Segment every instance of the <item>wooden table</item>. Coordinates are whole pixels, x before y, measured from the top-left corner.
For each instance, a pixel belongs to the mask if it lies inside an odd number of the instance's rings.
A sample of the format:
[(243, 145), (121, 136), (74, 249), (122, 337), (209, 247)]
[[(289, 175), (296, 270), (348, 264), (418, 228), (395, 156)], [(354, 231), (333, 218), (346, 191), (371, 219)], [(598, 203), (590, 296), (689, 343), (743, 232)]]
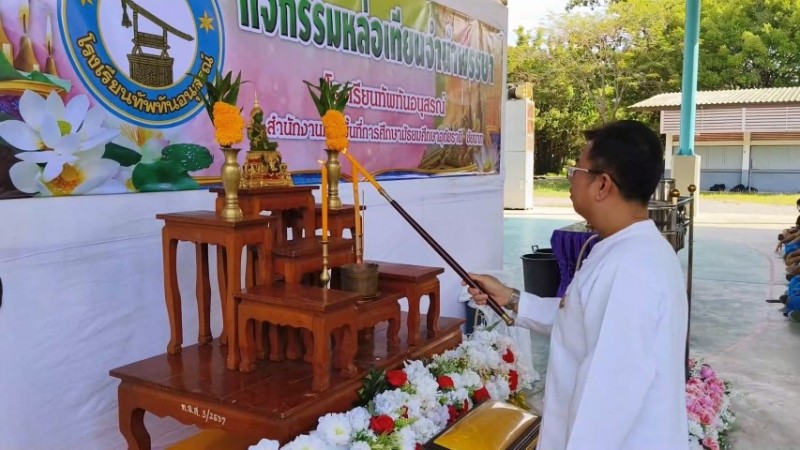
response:
[(444, 268), (385, 262), (381, 261), (364, 261), (370, 263), (378, 264), (379, 279), (377, 284), (381, 292), (400, 292), (407, 298), (409, 313), (407, 324), (409, 328), (409, 345), (415, 345), (418, 330), (420, 323), (420, 302), (423, 295), (429, 295), (429, 307), (427, 315), (427, 332), (430, 337), (434, 336), (438, 330), (438, 319), (440, 312), (440, 284), (437, 276), (444, 272)]
[[(311, 390), (312, 372), (310, 365), (299, 361), (268, 362), (258, 360), (255, 371), (247, 373), (225, 369), (225, 352), (216, 339), (211, 345), (188, 345), (179, 355), (163, 354), (111, 370), (110, 375), (121, 380), (118, 391), (119, 426), (130, 450), (149, 450), (152, 444), (144, 422), (144, 413), (148, 412), (160, 417), (172, 417), (184, 424), (206, 429), (222, 429), (235, 434), (252, 437), (254, 443), (261, 438), (275, 439), (285, 444), (296, 436), (316, 428), (319, 417), (330, 412), (341, 412), (351, 409), (357, 400), (357, 392), (362, 386), (362, 379), (372, 367), (392, 369), (402, 366), (403, 361), (431, 356), (455, 347), (461, 342), (461, 319), (443, 318), (439, 322), (443, 331), (435, 338), (419, 337), (419, 345), (411, 348), (405, 344), (405, 327), (401, 326), (401, 342), (398, 348), (389, 350), (386, 345), (359, 345), (355, 363), (359, 373), (352, 379), (333, 373), (330, 389), (322, 394)], [(385, 343), (386, 325), (380, 324), (375, 331), (375, 343)]]
[[(288, 240), (288, 229), (293, 228), (293, 239), (313, 236), (315, 232), (315, 201), (312, 191), (319, 188), (316, 186), (282, 186), (280, 187), (242, 188), (238, 189), (238, 199), (239, 205), (244, 215), (255, 215), (267, 211), (271, 212), (276, 218), (275, 228), (278, 230), (276, 234), (276, 243), (281, 243)], [(219, 213), (223, 208), (225, 193), (223, 187), (212, 187), (209, 192), (217, 193), (216, 209)]]
[(170, 326), (170, 340), (167, 347), (168, 353), (176, 354), (181, 352), (182, 340), (182, 322), (181, 299), (177, 276), (177, 246), (179, 241), (195, 242), (197, 261), (196, 290), (197, 294), (199, 321), (199, 331), (198, 342), (202, 344), (212, 341), (210, 326), (210, 288), (208, 254), (208, 245), (217, 245), (217, 261), (223, 322), (222, 340), (228, 344), (227, 368), (238, 369), (239, 351), (236, 321), (237, 317), (234, 294), (241, 290), (241, 258), (243, 246), (251, 246), (256, 250), (258, 266), (257, 276), (259, 284), (271, 281), (272, 275), (270, 252), (272, 244), (272, 229), (268, 226), (274, 219), (269, 217), (251, 216), (238, 221), (228, 221), (218, 216), (212, 211), (191, 211), (156, 215), (157, 219), (165, 221), (162, 231), (162, 244), (165, 298)]
[(330, 385), (332, 351), (330, 347), (331, 335), (336, 330), (337, 341), (333, 360), (336, 368), (345, 376), (352, 377), (357, 371), (353, 363), (357, 346), (355, 335), (355, 323), (357, 315), (356, 301), (362, 298), (357, 293), (284, 283), (273, 283), (251, 287), (236, 295), (239, 305), (239, 337), (241, 344), (242, 360), (240, 366), (241, 372), (249, 372), (255, 370), (255, 323), (268, 322), (271, 327), (278, 325), (302, 328), (310, 332), (311, 341), (312, 391), (322, 392), (328, 389)]

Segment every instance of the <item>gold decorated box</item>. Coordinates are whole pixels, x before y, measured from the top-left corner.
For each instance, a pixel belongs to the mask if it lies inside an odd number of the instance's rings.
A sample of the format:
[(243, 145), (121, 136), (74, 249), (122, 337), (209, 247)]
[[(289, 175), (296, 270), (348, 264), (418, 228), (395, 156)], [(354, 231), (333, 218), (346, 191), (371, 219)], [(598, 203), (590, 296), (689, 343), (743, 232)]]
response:
[(489, 449), (506, 450), (532, 450), (536, 448), (539, 433), (540, 417), (520, 408), (504, 402), (494, 401), (487, 401), (482, 403), (446, 429), (425, 445), (425, 450), (485, 450)]

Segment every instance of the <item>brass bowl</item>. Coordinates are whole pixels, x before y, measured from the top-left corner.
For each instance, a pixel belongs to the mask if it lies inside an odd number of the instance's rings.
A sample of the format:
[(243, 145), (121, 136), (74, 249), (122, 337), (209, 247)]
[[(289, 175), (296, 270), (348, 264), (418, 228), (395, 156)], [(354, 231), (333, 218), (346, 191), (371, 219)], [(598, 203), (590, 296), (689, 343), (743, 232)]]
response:
[(359, 293), (366, 299), (378, 297), (378, 269), (379, 265), (374, 263), (363, 263), (361, 264), (345, 264), (339, 268), (341, 287), (342, 290)]

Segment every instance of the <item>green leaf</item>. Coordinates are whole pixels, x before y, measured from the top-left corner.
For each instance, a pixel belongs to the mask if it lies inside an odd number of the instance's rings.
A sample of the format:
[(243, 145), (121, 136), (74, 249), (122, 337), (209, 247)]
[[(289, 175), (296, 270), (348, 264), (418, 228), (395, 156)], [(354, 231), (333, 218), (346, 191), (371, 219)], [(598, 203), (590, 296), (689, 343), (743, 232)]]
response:
[(135, 187), (141, 192), (177, 191), (182, 190), (198, 189), (199, 185), (187, 172), (180, 164), (174, 161), (161, 160), (150, 163), (141, 163), (137, 165), (133, 171), (132, 180)]
[(9, 61), (5, 58), (3, 54), (0, 54), (0, 81), (7, 81), (25, 79), (25, 77), (16, 70)]
[(200, 145), (183, 143), (170, 145), (162, 149), (162, 156), (164, 160), (176, 162), (189, 172), (204, 169), (210, 166), (213, 162), (213, 158), (210, 152), (206, 147)]
[(309, 92), (320, 115), (322, 117), (325, 113), (324, 107), (321, 103), (319, 95), (318, 97), (309, 87)]
[(128, 167), (140, 162), (142, 155), (134, 150), (118, 144), (112, 143), (107, 143), (102, 158), (115, 161), (124, 167)]

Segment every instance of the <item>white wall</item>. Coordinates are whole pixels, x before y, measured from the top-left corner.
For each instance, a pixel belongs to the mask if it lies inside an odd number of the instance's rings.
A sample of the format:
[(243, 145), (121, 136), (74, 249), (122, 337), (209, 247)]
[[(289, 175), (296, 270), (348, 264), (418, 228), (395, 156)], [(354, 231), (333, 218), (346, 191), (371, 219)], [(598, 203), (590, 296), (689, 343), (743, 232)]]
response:
[[(160, 226), (156, 213), (212, 209), (214, 195), (206, 191), (13, 200), (0, 200), (0, 273), (5, 291), (0, 312), (0, 450), (111, 449), (124, 448), (117, 427), (116, 392), (117, 380), (107, 375), (110, 369), (165, 352), (168, 336), (167, 313), (164, 305)], [(386, 182), (385, 188), (466, 270), (502, 269), (502, 176), (477, 176)], [(461, 281), (380, 195), (366, 187), (365, 253), (366, 258), (447, 267), (442, 279), (442, 316), (464, 317), (464, 305), (456, 302)], [(179, 245), (180, 288), (183, 296), (184, 342), (189, 345), (197, 340), (197, 316), (194, 295), (194, 251), (189, 243)], [(154, 445), (173, 442), (179, 427), (163, 422), (151, 428)], [(212, 329), (217, 335), (222, 322), (214, 283)], [(341, 186), (343, 202), (352, 201), (349, 185)]]

